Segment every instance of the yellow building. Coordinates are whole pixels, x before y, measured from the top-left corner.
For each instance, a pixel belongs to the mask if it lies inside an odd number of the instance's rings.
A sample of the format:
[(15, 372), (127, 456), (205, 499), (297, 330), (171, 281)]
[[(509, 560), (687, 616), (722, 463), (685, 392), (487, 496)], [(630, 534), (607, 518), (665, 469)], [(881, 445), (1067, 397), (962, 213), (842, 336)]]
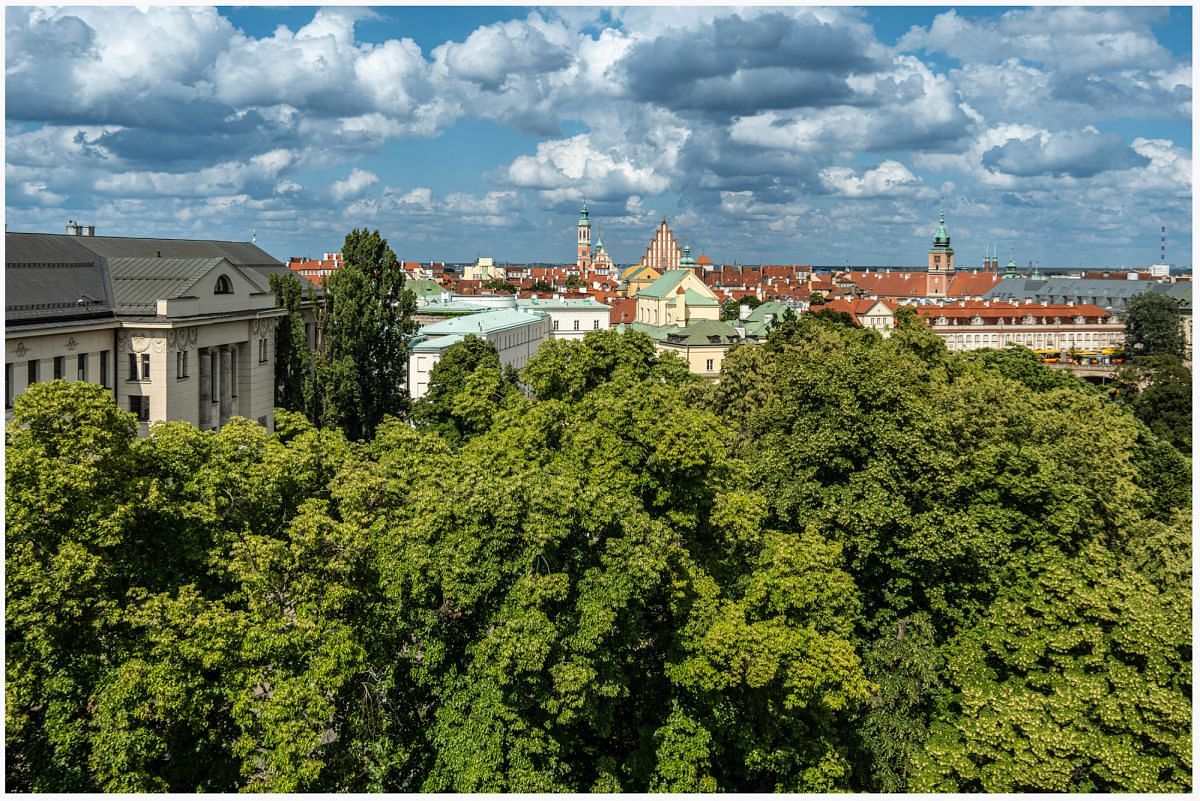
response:
[(622, 289), (626, 297), (634, 297), (639, 292), (650, 285), (661, 277), (661, 273), (652, 267), (641, 265), (634, 265), (622, 271), (620, 277)]
[(720, 309), (717, 297), (690, 269), (672, 269), (637, 293), (636, 320), (631, 327), (652, 337), (660, 351), (676, 353), (687, 361), (691, 372), (714, 379), (719, 372), (725, 354), (729, 348), (743, 341), (736, 328), (720, 320)]
[(505, 273), (504, 269), (494, 264), (494, 259), (490, 257), (479, 257), (474, 265), (467, 266), (464, 270), (463, 275), (463, 280), (477, 280), (486, 282), (494, 279), (505, 280)]

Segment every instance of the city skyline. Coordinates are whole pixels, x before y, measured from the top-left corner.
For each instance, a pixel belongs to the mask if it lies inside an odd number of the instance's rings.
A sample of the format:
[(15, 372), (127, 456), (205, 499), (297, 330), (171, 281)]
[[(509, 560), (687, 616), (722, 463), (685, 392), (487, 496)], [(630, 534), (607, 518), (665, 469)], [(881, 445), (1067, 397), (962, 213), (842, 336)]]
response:
[(937, 224), (941, 199), (960, 267), (975, 267), (993, 244), (1001, 261), (1065, 268), (1137, 266), (1158, 261), (1160, 226), (1166, 226), (1168, 262), (1191, 266), (1191, 8), (897, 8), (883, 7), (353, 8), (319, 8), (8, 8), (6, 12), (6, 214), (9, 231), (61, 231), (69, 218), (95, 226), (98, 235), (251, 240), (280, 260), (336, 250), (353, 227), (379, 229), (403, 259), (573, 263), (578, 205), (586, 198), (597, 239), (619, 264), (637, 261), (659, 220), (666, 218), (681, 242), (716, 262), (921, 265)]

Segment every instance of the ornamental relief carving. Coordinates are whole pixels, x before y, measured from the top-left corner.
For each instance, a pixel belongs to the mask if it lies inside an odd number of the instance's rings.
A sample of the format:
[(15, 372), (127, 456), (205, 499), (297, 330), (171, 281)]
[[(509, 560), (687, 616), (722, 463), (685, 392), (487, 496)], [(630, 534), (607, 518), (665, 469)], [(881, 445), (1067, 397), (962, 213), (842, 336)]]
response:
[(18, 342), (15, 348), (15, 352), (19, 358), (23, 358), (26, 354), (28, 350), (24, 342)]
[(189, 328), (168, 330), (166, 340), (166, 346), (173, 350), (185, 350), (196, 345), (198, 338), (198, 327), (191, 327)]
[(78, 346), (78, 343), (75, 338), (71, 335), (66, 343), (66, 347), (69, 352), (74, 352)]

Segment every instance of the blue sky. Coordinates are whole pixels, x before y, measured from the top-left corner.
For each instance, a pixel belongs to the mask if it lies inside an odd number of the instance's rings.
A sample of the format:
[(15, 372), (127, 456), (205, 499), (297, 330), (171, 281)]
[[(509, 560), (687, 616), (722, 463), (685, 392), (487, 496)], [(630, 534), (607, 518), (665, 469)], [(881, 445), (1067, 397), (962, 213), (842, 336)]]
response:
[(1168, 261), (1192, 264), (1191, 8), (1137, 7), (534, 7), (153, 7), (6, 8), (6, 215), (9, 231), (61, 231), (68, 218), (96, 225), (100, 234), (248, 240), (251, 234), (278, 259), (337, 250), (350, 228), (378, 228), (403, 259), (572, 262), (578, 205), (586, 197), (597, 234), (618, 263), (638, 261), (659, 219), (667, 219), (679, 238), (717, 262), (923, 265), (942, 198), (959, 265), (976, 266), (991, 243), (1005, 260), (1059, 267), (1142, 265), (1158, 260), (1159, 226), (1166, 225)]

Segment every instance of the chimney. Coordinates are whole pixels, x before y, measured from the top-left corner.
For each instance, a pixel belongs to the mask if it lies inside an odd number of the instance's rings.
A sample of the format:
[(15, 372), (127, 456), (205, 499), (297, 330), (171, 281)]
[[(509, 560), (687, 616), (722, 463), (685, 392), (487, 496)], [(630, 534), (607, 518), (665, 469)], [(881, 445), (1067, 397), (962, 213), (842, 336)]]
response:
[(83, 235), (90, 237), (94, 237), (95, 227), (94, 225), (89, 225), (85, 227), (86, 233)]

